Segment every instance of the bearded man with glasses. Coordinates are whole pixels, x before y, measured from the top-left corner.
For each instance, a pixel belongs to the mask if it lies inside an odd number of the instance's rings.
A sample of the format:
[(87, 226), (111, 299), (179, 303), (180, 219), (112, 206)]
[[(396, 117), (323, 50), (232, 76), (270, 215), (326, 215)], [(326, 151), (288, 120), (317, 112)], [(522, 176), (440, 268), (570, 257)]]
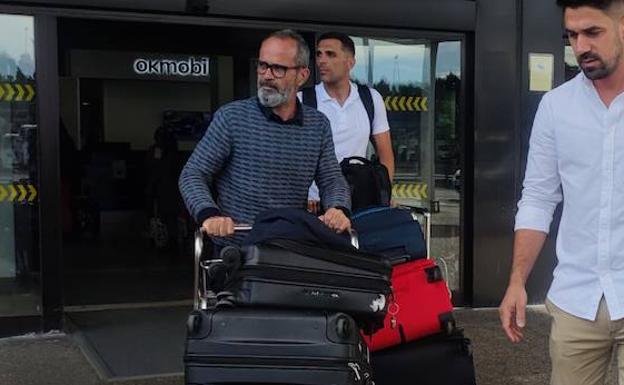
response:
[(336, 159), (330, 125), (326, 117), (315, 109), (302, 105), (296, 97), (296, 93), (309, 77), (309, 49), (304, 39), (294, 31), (282, 30), (271, 34), (262, 42), (256, 66), (258, 78), (257, 96), (225, 105), (215, 113), (213, 121), (186, 164), (179, 179), (180, 190), (189, 211), (208, 234), (216, 238), (216, 246), (239, 245), (244, 235), (234, 236), (234, 223), (253, 223), (257, 214), (268, 209), (282, 207), (307, 208), (308, 188), (313, 180), (318, 185), (325, 214), (320, 219), (329, 227), (337, 232), (350, 230), (350, 192)]

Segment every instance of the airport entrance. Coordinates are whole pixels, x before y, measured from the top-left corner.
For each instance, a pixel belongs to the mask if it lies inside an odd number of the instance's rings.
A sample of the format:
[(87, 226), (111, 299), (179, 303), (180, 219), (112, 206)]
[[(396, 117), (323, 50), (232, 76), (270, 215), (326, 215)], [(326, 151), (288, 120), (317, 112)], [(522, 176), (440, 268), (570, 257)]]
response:
[[(44, 224), (58, 223), (62, 234), (61, 271), (61, 300), (67, 326), (85, 339), (103, 378), (115, 378), (179, 372), (185, 319), (192, 302), (192, 235), (196, 225), (185, 210), (176, 184), (181, 168), (210, 123), (213, 114), (222, 104), (256, 94), (256, 73), (253, 62), (262, 38), (283, 25), (263, 23), (262, 27), (241, 27), (134, 22), (62, 17), (57, 19), (59, 94), (60, 215), (57, 222), (50, 218), (40, 218)], [(330, 28), (347, 32), (356, 40), (357, 63), (352, 80), (375, 87), (383, 96), (389, 119), (397, 168), (393, 194), (394, 201), (430, 208), (433, 215), (432, 254), (444, 262), (450, 286), (461, 303), (463, 254), (461, 245), (463, 196), (461, 175), (465, 115), (464, 44), (463, 35), (340, 28), (296, 27), (313, 47), (316, 35)], [(4, 81), (12, 87), (22, 87), (19, 105), (4, 83), (3, 118), (13, 125), (2, 129), (2, 166), (25, 173), (24, 165), (36, 166), (37, 121), (27, 99), (37, 97), (33, 71), (27, 72), (25, 59), (17, 63), (23, 76), (7, 75)], [(19, 226), (35, 226), (39, 218), (26, 214), (36, 212), (37, 200), (27, 186), (38, 183), (15, 181), (2, 183), (15, 202), (2, 215), (16, 219), (8, 234), (13, 243), (2, 243), (16, 253), (3, 255), (3, 260), (16, 268), (3, 269), (12, 274), (32, 277), (31, 281), (9, 278), (9, 282), (36, 288), (38, 250), (23, 252), (37, 241), (25, 241)], [(12, 295), (37, 313), (37, 301), (27, 301)], [(31, 181), (38, 169), (28, 169)]]
[(253, 91), (250, 66), (264, 31), (129, 23), (98, 22), (68, 19), (59, 22), (60, 73), (60, 111), (64, 302), (66, 311), (132, 305), (189, 303), (192, 291), (192, 236), (196, 226), (185, 208), (178, 190), (177, 180), (183, 165), (210, 123), (212, 114), (219, 106), (236, 98), (246, 97)]

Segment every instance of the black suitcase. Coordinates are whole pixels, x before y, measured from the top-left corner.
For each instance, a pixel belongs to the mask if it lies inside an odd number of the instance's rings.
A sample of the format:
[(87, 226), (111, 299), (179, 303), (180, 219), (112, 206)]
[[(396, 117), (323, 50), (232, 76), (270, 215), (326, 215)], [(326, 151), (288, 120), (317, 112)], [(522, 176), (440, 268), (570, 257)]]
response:
[(470, 342), (459, 329), (450, 334), (440, 334), (418, 340), (392, 348), (371, 353), (371, 363), (374, 373), (374, 380), (376, 385), (476, 385), (475, 374)]
[(308, 311), (252, 309), (237, 308), (218, 310), (194, 310), (189, 316), (185, 355), (185, 381), (187, 385), (224, 384), (282, 384), (305, 385), (372, 385), (370, 367), (368, 361), (368, 350), (363, 342), (353, 319), (346, 314)]
[(391, 264), (381, 256), (346, 250), (335, 250), (288, 240), (276, 240), (261, 244), (242, 248), (243, 262), (226, 286), (226, 290), (233, 294), (234, 305), (249, 306), (318, 309), (343, 312), (353, 316), (364, 329), (374, 331), (383, 326), (383, 320), (385, 316), (391, 291), (390, 284)]

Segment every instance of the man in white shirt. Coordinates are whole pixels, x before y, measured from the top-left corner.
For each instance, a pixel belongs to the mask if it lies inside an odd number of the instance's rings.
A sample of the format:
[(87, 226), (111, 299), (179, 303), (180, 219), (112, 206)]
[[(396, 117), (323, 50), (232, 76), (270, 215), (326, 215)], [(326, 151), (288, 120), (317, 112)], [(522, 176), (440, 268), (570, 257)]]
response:
[[(339, 162), (344, 158), (353, 156), (366, 157), (367, 147), (372, 135), (377, 155), (381, 163), (387, 167), (391, 181), (394, 174), (394, 160), (387, 116), (382, 96), (375, 89), (370, 89), (374, 108), (374, 116), (372, 125), (359, 94), (357, 85), (350, 80), (350, 73), (355, 64), (355, 46), (353, 41), (348, 35), (337, 32), (328, 32), (319, 36), (317, 43), (316, 56), (316, 62), (322, 82), (315, 86), (317, 109), (327, 116), (331, 125), (336, 155)], [(316, 186), (312, 185), (309, 192), (308, 205), (310, 211), (317, 212), (319, 207), (319, 195)]]
[(551, 385), (604, 384), (613, 349), (618, 355), (619, 383), (624, 384), (624, 59), (624, 0), (556, 0), (563, 9), (566, 31), (582, 72), (570, 81), (544, 95), (537, 112), (532, 130), (523, 191), (516, 217), (512, 270), (508, 287), (499, 309), (503, 329), (512, 342), (521, 342), (526, 321), (525, 312), (527, 300), (525, 286), (527, 278), (544, 244), (556, 206), (565, 196), (556, 249), (558, 262), (545, 304), (552, 317), (550, 340), (550, 354), (552, 362)]

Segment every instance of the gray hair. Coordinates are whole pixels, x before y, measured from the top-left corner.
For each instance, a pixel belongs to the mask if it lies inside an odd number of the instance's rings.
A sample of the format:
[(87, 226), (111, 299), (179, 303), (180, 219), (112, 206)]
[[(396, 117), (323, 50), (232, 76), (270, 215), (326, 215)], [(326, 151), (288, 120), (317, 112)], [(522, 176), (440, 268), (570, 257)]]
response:
[(286, 39), (291, 39), (296, 42), (297, 46), (297, 54), (295, 60), (296, 66), (309, 67), (310, 57), (310, 51), (307, 43), (301, 35), (295, 31), (291, 29), (283, 29), (272, 33), (263, 40), (263, 42), (271, 38)]

